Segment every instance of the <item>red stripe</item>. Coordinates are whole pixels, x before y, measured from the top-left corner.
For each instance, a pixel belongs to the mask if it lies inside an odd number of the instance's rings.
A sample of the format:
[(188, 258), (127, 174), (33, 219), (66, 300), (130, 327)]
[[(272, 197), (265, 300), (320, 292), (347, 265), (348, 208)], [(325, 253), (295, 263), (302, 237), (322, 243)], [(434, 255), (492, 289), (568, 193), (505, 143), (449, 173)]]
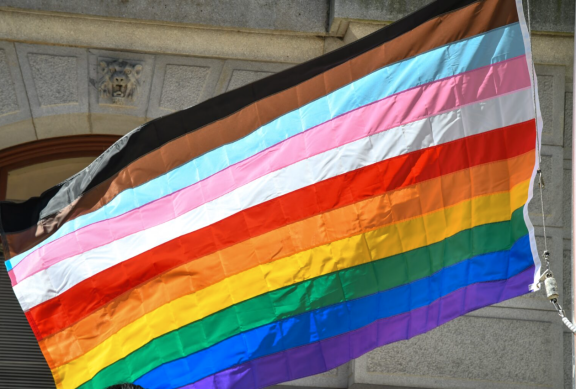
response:
[(101, 272), (77, 285), (60, 295), (33, 308), (26, 314), (35, 331), (37, 338), (41, 339), (68, 327), (127, 291), (175, 267), (291, 223), (386, 192), (485, 163), (511, 158), (532, 150), (535, 146), (535, 126), (533, 120), (526, 122), (457, 140), (449, 143), (417, 151), (396, 157), (335, 177), (276, 198), (248, 209), (202, 229), (177, 238)]

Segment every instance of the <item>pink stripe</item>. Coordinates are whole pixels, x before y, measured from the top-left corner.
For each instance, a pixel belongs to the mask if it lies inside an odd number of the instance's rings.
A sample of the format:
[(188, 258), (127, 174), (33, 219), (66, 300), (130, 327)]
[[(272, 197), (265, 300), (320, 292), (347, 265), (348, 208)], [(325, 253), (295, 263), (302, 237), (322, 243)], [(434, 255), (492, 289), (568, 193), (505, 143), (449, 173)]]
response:
[(9, 272), (13, 285), (34, 274), (70, 257), (110, 243), (114, 241), (173, 219), (265, 175), (329, 150), (377, 133), (463, 106), (509, 93), (531, 86), (525, 56), (514, 58), (407, 90), (351, 111), (290, 138), (221, 171), (197, 183), (114, 218), (101, 221), (82, 228), (51, 242), (31, 253)]
[[(12, 268), (12, 270), (8, 271), (8, 275), (11, 281), (11, 283), (13, 286), (17, 284), (16, 275), (15, 273)], [(20, 280), (21, 280), (27, 277), (21, 277)], [(33, 274), (35, 273), (30, 273), (30, 275)]]

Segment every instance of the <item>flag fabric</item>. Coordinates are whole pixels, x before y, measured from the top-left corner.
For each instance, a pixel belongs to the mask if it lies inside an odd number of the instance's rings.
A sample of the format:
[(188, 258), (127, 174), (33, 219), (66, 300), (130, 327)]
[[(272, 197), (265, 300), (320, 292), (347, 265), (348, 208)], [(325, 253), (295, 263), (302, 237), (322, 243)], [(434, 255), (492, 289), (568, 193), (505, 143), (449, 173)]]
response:
[(151, 121), (126, 135), (81, 172), (38, 197), (22, 203), (0, 203), (2, 239), (13, 289), (38, 340), (59, 389), (97, 389), (130, 381), (146, 388), (260, 388), (333, 369), (377, 347), (419, 335), (475, 309), (528, 293), (539, 272), (539, 258), (527, 209), (538, 164), (537, 143), (541, 133), (528, 34), (520, 0), (441, 0), (430, 4), (403, 19), (343, 48), (177, 113)]

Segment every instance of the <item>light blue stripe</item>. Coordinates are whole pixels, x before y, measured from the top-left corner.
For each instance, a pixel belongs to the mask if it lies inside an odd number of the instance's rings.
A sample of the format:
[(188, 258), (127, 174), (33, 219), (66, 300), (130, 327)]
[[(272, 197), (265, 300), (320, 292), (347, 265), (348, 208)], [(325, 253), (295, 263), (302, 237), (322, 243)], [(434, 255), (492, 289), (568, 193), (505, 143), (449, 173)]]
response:
[(48, 243), (85, 226), (121, 215), (131, 210), (187, 187), (284, 140), (352, 110), (387, 97), (399, 92), (431, 82), (519, 56), (525, 53), (522, 35), (519, 24), (515, 23), (471, 38), (450, 44), (383, 68), (302, 107), (276, 119), (236, 142), (222, 146), (136, 188), (125, 190), (105, 206), (89, 214), (81, 216), (64, 224), (57, 232), (33, 248), (5, 262), (9, 270), (31, 252)]

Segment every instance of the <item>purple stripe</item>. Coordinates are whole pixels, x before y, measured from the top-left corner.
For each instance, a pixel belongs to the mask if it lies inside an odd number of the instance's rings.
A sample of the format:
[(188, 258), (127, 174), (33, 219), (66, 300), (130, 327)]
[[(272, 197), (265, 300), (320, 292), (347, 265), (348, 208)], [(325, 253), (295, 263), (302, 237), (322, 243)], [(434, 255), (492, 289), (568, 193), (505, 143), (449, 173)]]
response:
[(182, 387), (182, 389), (206, 389), (219, 388), (256, 389), (328, 371), (383, 345), (410, 338), (427, 332), (447, 322), (474, 310), (528, 293), (528, 287), (533, 281), (535, 268), (532, 266), (522, 272), (506, 280), (473, 284), (445, 296), (424, 307), (392, 317), (379, 320), (363, 328), (334, 337), (260, 358), (214, 374), (192, 384)]

